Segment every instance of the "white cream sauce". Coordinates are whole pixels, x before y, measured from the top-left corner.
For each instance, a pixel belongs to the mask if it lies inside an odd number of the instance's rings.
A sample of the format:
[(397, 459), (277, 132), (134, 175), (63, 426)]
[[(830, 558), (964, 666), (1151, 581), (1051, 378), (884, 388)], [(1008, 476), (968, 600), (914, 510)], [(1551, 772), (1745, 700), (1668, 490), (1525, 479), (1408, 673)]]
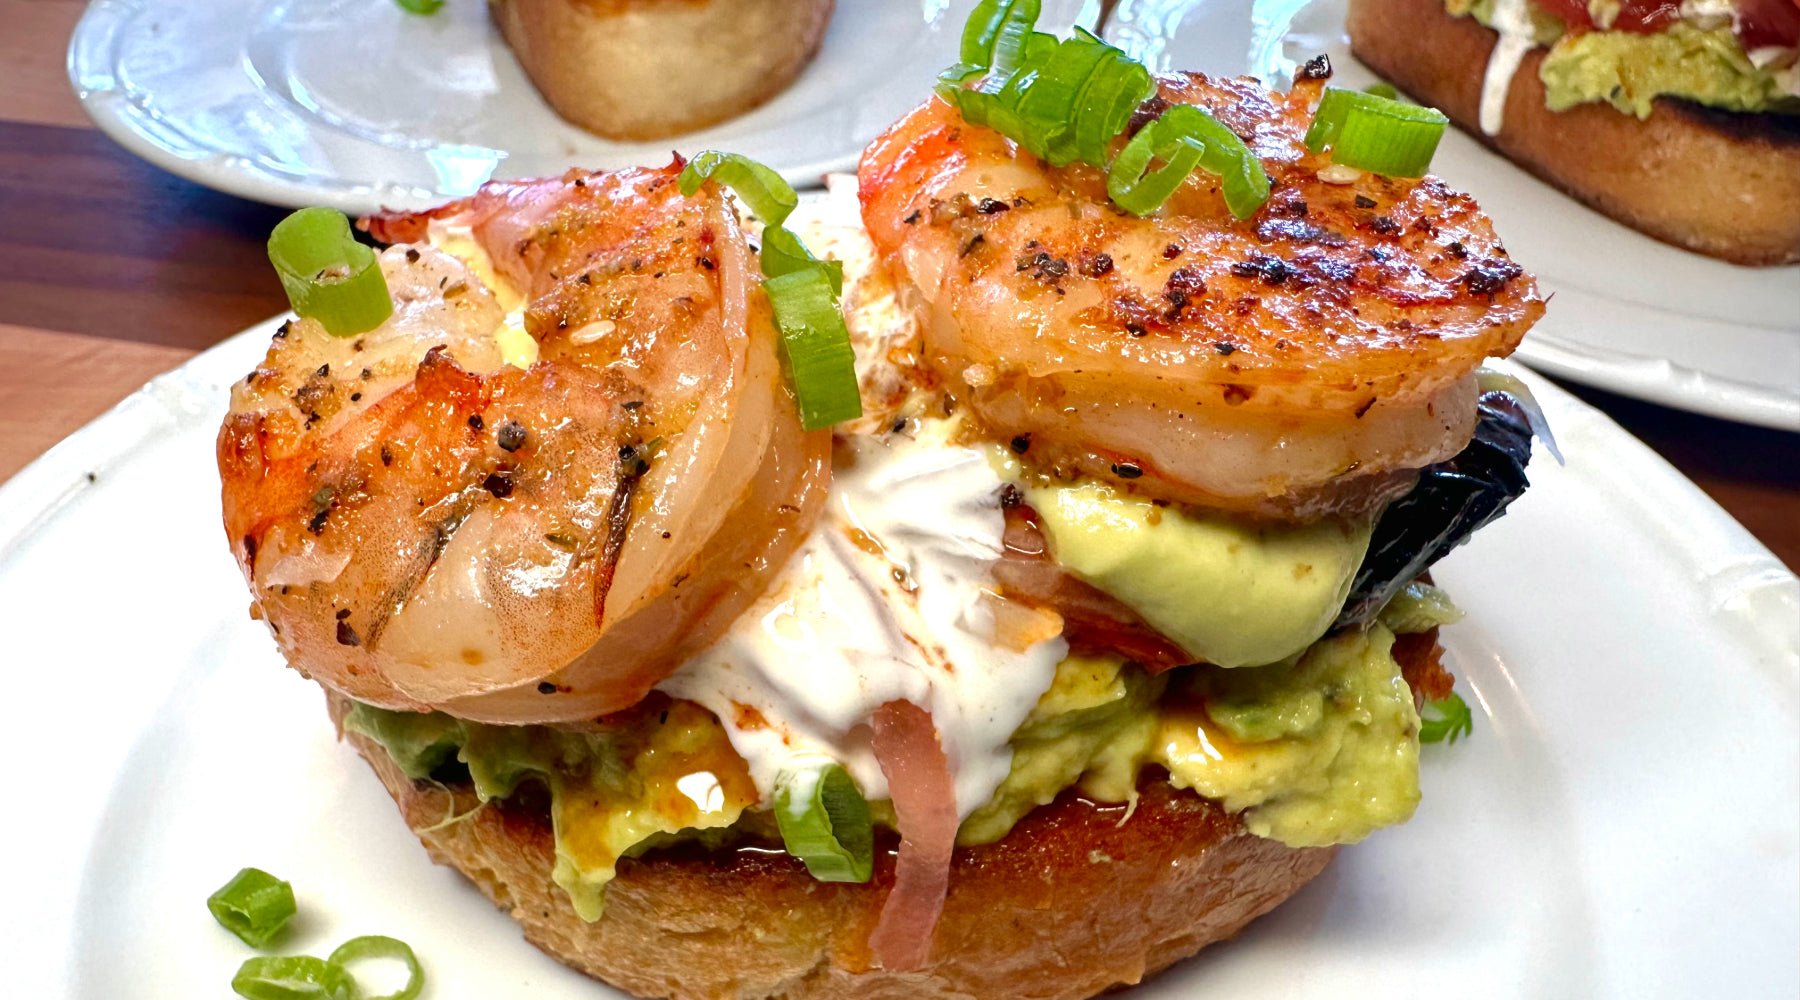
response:
[(1499, 36), (1490, 54), (1484, 78), (1479, 113), (1479, 126), (1486, 135), (1496, 135), (1502, 130), (1505, 104), (1511, 85), (1523, 58), (1535, 46), (1534, 29), (1527, 0), (1494, 0), (1491, 26)]
[(870, 800), (888, 798), (887, 783), (871, 751), (869, 721), (876, 709), (894, 699), (910, 700), (931, 712), (954, 777), (959, 818), (988, 802), (1011, 768), (1010, 738), (1049, 686), (1068, 645), (1058, 636), (1014, 649), (997, 635), (989, 566), (1002, 552), (1004, 522), (997, 497), (1002, 483), (983, 450), (948, 444), (945, 421), (926, 421), (916, 437), (859, 435), (840, 441), (828, 506), (817, 527), (774, 585), (720, 642), (659, 685), (663, 692), (701, 704), (719, 717), (767, 802), (783, 769), (822, 756), (841, 762)]

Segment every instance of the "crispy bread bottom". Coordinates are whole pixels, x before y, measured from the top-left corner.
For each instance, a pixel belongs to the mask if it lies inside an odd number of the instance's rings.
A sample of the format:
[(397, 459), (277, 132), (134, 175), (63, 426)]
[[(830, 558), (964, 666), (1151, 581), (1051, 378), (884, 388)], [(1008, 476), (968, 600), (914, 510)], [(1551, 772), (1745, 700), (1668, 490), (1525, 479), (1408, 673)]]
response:
[[(563, 963), (639, 996), (685, 998), (1083, 998), (1140, 980), (1238, 931), (1282, 902), (1326, 868), (1334, 849), (1295, 849), (1250, 834), (1216, 805), (1154, 777), (1143, 782), (1136, 809), (1092, 804), (1071, 793), (1035, 811), (997, 844), (957, 849), (947, 901), (927, 969), (900, 974), (875, 967), (866, 942), (893, 880), (893, 841), (878, 845), (874, 879), (867, 885), (820, 884), (778, 847), (707, 851), (695, 846), (658, 850), (620, 863), (600, 922), (584, 923), (551, 878), (554, 840), (543, 802), (511, 801), (478, 809), (473, 790), (410, 781), (377, 743), (355, 734), (345, 734), (387, 788), (434, 860), (458, 869), (522, 925), (526, 939)], [(331, 716), (340, 722), (350, 703), (331, 695)], [(474, 812), (467, 819), (441, 826), (449, 810)]]
[(1355, 55), (1402, 90), (1448, 114), (1464, 131), (1582, 202), (1649, 235), (1682, 247), (1741, 264), (1770, 265), (1800, 261), (1800, 121), (1788, 115), (1724, 113), (1684, 101), (1659, 98), (1650, 117), (1641, 121), (1606, 104), (1588, 103), (1561, 112), (1549, 111), (1538, 72), (1545, 50), (1529, 52), (1511, 81), (1500, 134), (1488, 137), (1477, 126), (1485, 67), (1497, 33), (1468, 18), (1451, 17), (1440, 0), (1350, 0), (1347, 25)]

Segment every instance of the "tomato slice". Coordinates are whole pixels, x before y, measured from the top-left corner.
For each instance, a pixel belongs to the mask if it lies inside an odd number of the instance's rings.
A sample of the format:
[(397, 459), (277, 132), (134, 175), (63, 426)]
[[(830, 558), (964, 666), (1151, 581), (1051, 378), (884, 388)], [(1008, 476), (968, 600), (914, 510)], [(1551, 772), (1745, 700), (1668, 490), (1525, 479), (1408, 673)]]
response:
[(1739, 0), (1736, 27), (1738, 37), (1746, 52), (1768, 47), (1792, 48), (1800, 45), (1800, 0)]
[[(1609, 29), (1645, 34), (1664, 30), (1680, 18), (1679, 3), (1668, 0), (1624, 0), (1619, 14)], [(1538, 6), (1559, 19), (1569, 28), (1577, 30), (1592, 30), (1598, 27), (1592, 19), (1585, 0), (1536, 0)]]

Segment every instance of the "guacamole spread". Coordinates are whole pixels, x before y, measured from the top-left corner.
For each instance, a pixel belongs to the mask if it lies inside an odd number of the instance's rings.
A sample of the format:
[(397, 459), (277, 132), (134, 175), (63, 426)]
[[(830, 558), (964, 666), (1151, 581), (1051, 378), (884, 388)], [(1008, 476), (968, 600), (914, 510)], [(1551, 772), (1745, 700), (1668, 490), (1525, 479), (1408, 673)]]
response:
[[(1539, 71), (1550, 109), (1560, 111), (1589, 102), (1604, 102), (1641, 119), (1650, 115), (1656, 96), (1682, 98), (1715, 108), (1744, 112), (1800, 113), (1794, 73), (1753, 63), (1727, 21), (1684, 19), (1654, 33), (1617, 30), (1568, 30), (1559, 19), (1533, 4), (1530, 8), (1535, 43), (1549, 47)], [(1469, 16), (1492, 28), (1495, 0), (1446, 0), (1446, 9), (1455, 16)], [(1590, 3), (1590, 14), (1597, 25), (1608, 25), (1617, 13), (1617, 3)]]
[(732, 826), (760, 796), (716, 718), (692, 703), (677, 701), (635, 713), (626, 721), (589, 730), (571, 730), (537, 726), (496, 726), (466, 722), (443, 715), (386, 711), (359, 704), (345, 717), (345, 728), (379, 742), (409, 777), (425, 781), (455, 761), (464, 766), (482, 802), (509, 797), (526, 780), (538, 780), (549, 790), (556, 851), (554, 877), (584, 919), (597, 920), (601, 916), (604, 886), (613, 876), (617, 860), (668, 835)]
[[(966, 845), (1000, 840), (1028, 813), (1073, 787), (1097, 801), (1129, 801), (1146, 766), (1165, 768), (1171, 780), (1241, 814), (1249, 831), (1299, 847), (1351, 842), (1410, 817), (1418, 801), (1418, 714), (1391, 650), (1395, 632), (1422, 632), (1460, 617), (1441, 590), (1416, 582), (1394, 598), (1367, 630), (1319, 637), (1328, 629), (1367, 543), (1368, 529), (1327, 523), (1307, 528), (1265, 529), (1187, 514), (1092, 486), (1034, 488), (1030, 494), (1058, 557), (1212, 662), (1152, 674), (1118, 656), (1070, 655), (1059, 664), (1053, 682), (1011, 739), (1011, 770), (989, 801), (964, 819), (957, 840)], [(345, 728), (376, 740), (414, 780), (468, 778), (482, 802), (506, 797), (530, 780), (548, 789), (556, 847), (555, 877), (584, 919), (597, 919), (618, 859), (679, 839), (769, 838), (775, 834), (762, 798), (718, 719), (696, 704), (661, 697), (592, 727), (495, 726), (357, 705), (345, 718)], [(885, 801), (870, 803), (876, 823), (893, 826), (893, 809)]]

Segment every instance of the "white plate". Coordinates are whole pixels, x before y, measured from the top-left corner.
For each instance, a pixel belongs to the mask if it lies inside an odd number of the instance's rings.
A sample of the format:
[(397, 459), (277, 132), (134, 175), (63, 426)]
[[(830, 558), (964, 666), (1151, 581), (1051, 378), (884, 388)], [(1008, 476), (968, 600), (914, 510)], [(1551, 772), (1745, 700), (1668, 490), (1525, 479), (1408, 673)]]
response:
[[(391, 0), (94, 0), (74, 33), (69, 55), (70, 77), (87, 112), (104, 131), (134, 153), (177, 175), (244, 197), (290, 206), (322, 204), (359, 214), (385, 207), (421, 208), (470, 193), (489, 178), (552, 176), (571, 166), (604, 169), (666, 162), (670, 151), (720, 148), (742, 153), (776, 168), (795, 185), (816, 186), (825, 172), (852, 169), (864, 145), (926, 95), (937, 73), (957, 61), (961, 26), (976, 0), (841, 0), (818, 57), (788, 89), (758, 110), (710, 129), (649, 143), (607, 142), (566, 123), (546, 106), (488, 20), (486, 0), (452, 0), (431, 17), (408, 15)], [(1059, 29), (1095, 23), (1099, 0), (1048, 0), (1043, 23)]]
[[(1521, 361), (1555, 375), (1671, 406), (1755, 424), (1800, 431), (1800, 266), (1748, 269), (1670, 247), (1588, 209), (1452, 128), (1433, 163), (1433, 171), (1474, 194), (1493, 216), (1514, 258), (1536, 274), (1554, 298), (1551, 310), (1516, 354)], [(1338, 85), (1360, 87), (1378, 79), (1351, 55), (1343, 27), (1344, 0), (1124, 0), (1105, 31), (1108, 39), (1162, 70), (1188, 69), (1217, 74), (1251, 74), (1285, 86), (1296, 63), (1324, 51), (1332, 57)]]
[[(1329, 873), (1242, 937), (1164, 975), (1139, 996), (1324, 998), (1350, 996), (1791, 998), (1800, 990), (1794, 955), (1800, 932), (1800, 761), (1800, 582), (1691, 484), (1593, 408), (1532, 377), (1569, 461), (1561, 468), (1539, 453), (1529, 495), (1436, 571), (1470, 614), (1447, 634), (1451, 662), (1480, 715), (1472, 740), (1426, 751), (1424, 804), (1413, 822), (1344, 851)], [(525, 945), (516, 927), (452, 872), (432, 866), (363, 762), (334, 741), (318, 690), (284, 667), (262, 627), (247, 618), (247, 597), (220, 530), (213, 442), (230, 383), (262, 357), (273, 323), (250, 330), (156, 380), (0, 488), (0, 601), (7, 627), (7, 720), (0, 730), (9, 806), (0, 839), (8, 870), (0, 940), (9, 997), (219, 997), (248, 950), (211, 922), (202, 902), (240, 866), (257, 865), (294, 881), (305, 913), (284, 948), (321, 954), (352, 934), (387, 933), (413, 942), (432, 974), (432, 998), (612, 996)]]

